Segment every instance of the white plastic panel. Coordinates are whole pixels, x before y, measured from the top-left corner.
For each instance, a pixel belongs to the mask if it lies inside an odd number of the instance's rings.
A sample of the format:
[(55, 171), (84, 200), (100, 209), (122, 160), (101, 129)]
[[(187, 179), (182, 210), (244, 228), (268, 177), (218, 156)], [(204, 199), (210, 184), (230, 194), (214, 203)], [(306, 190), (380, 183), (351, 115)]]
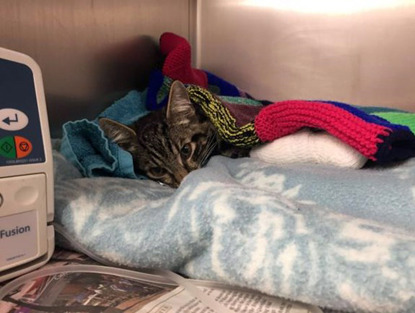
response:
[(197, 66), (212, 72), (234, 83), (258, 98), (272, 100), (295, 99), (321, 99), (345, 101), (352, 104), (395, 107), (415, 111), (415, 0), (373, 0), (361, 1), (339, 0), (288, 1), (276, 0), (200, 0), (198, 4), (197, 55)]
[[(48, 244), (47, 239), (47, 213), (46, 190), (46, 174), (31, 175), (3, 178), (0, 179), (0, 193), (3, 199), (2, 205), (0, 207), (0, 272), (9, 268), (26, 263), (42, 255), (47, 253)], [(3, 279), (1, 272), (0, 279)]]

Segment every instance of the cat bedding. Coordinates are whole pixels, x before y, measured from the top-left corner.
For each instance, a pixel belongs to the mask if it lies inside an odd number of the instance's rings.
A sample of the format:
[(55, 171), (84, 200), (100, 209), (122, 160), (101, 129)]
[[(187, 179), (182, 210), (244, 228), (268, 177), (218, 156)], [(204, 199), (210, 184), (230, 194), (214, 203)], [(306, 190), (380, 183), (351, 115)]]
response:
[[(195, 85), (189, 85), (187, 89), (191, 100), (202, 108), (211, 119), (221, 137), (229, 143), (243, 147), (254, 147), (263, 142), (276, 142), (278, 138), (287, 137), (306, 127), (316, 128), (324, 130), (352, 148), (362, 156), (380, 164), (407, 159), (415, 155), (415, 114), (383, 109), (381, 118), (374, 112), (367, 114), (364, 107), (359, 109), (343, 103), (301, 100), (277, 102), (262, 108), (260, 103), (248, 99), (213, 96), (210, 92)], [(99, 176), (103, 175), (119, 177), (137, 178), (130, 154), (108, 140), (98, 125), (98, 119), (105, 117), (127, 125), (150, 113), (146, 106), (146, 92), (131, 91), (128, 95), (116, 102), (93, 121), (84, 120), (69, 122), (63, 126), (64, 133), (61, 151), (68, 159), (72, 161), (85, 176)], [(329, 155), (333, 154), (331, 139), (325, 136), (321, 145), (322, 153)], [(350, 156), (351, 151), (342, 149), (337, 157), (339, 159)], [(308, 157), (303, 153), (304, 160), (293, 157), (292, 162), (302, 162)], [(361, 167), (366, 159), (356, 157)], [(402, 121), (402, 125), (389, 122), (388, 117), (397, 122)], [(289, 151), (279, 151), (282, 158), (284, 152), (288, 155)], [(290, 140), (290, 144), (296, 146), (296, 140)], [(291, 162), (286, 157), (286, 164)]]
[[(212, 157), (204, 168), (190, 172), (176, 190), (153, 181), (136, 179), (130, 155), (106, 139), (97, 122), (84, 120), (66, 124), (60, 152), (55, 148), (55, 223), (60, 234), (58, 244), (68, 246), (67, 238), (93, 255), (118, 265), (139, 268), (145, 267), (170, 269), (193, 278), (218, 280), (259, 290), (266, 293), (340, 310), (374, 312), (412, 312), (415, 305), (415, 235), (413, 226), (415, 219), (415, 178), (414, 137), (412, 132), (413, 114), (384, 111), (383, 119), (395, 115), (393, 124), (359, 108), (337, 103), (300, 101), (281, 104), (297, 104), (318, 120), (311, 122), (297, 111), (290, 115), (292, 128), (279, 126), (286, 138), (304, 126), (320, 128), (329, 132), (334, 123), (321, 118), (329, 113), (345, 115), (349, 128), (336, 123), (332, 134), (370, 160), (371, 165), (359, 170), (316, 164), (290, 164), (278, 166), (252, 158), (231, 159), (221, 156)], [(179, 66), (169, 66), (169, 73), (156, 74), (158, 81), (151, 80), (148, 90), (141, 93), (134, 90), (100, 115), (128, 124), (165, 102), (169, 84), (185, 72), (184, 83), (200, 83), (188, 87), (190, 96), (200, 91), (200, 85), (212, 82), (239, 94), (226, 95), (228, 103), (237, 97), (253, 101), (230, 83), (182, 65), (188, 61), (175, 49), (186, 44), (181, 38), (174, 42), (175, 35), (168, 33), (169, 45), (160, 44), (169, 54), (175, 51)], [(236, 131), (251, 122), (250, 131), (260, 141), (265, 141), (255, 124), (262, 111), (268, 119), (264, 125), (282, 120), (274, 110), (278, 104), (250, 103), (260, 109), (253, 119), (243, 124), (234, 124)], [(136, 115), (119, 113), (133, 107)], [(312, 109), (317, 107), (324, 108), (323, 113)], [(356, 125), (357, 132), (348, 133)], [(379, 160), (388, 165), (376, 165)]]

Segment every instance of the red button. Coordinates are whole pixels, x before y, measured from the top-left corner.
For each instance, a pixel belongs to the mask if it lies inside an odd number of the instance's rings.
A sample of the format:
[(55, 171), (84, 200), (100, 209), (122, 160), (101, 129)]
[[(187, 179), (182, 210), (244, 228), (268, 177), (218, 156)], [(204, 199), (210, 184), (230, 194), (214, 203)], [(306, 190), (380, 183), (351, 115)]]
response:
[(17, 136), (14, 137), (15, 141), (16, 153), (18, 159), (21, 158), (23, 158), (27, 156), (31, 153), (32, 149), (32, 145), (30, 141), (27, 139), (23, 137)]

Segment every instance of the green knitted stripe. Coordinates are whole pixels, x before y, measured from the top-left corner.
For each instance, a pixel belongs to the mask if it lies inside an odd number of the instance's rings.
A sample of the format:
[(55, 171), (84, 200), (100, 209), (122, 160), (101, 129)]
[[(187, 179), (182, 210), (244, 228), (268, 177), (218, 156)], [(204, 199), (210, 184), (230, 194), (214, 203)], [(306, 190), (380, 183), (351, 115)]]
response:
[(165, 76), (163, 80), (163, 82), (160, 89), (157, 94), (157, 102), (160, 104), (169, 93), (171, 85), (172, 85), (173, 79), (169, 78), (170, 77)]
[(255, 106), (262, 106), (262, 104), (260, 101), (253, 99), (240, 97), (226, 96), (219, 96), (219, 97), (222, 101), (234, 104), (241, 104)]
[(206, 115), (214, 125), (222, 139), (236, 146), (243, 147), (251, 147), (259, 143), (259, 139), (256, 135), (255, 130), (254, 123), (249, 123), (241, 127), (237, 127), (235, 118), (231, 115), (229, 111), (218, 98), (214, 96), (208, 91), (200, 87), (193, 85), (187, 87), (189, 95), (191, 101), (200, 106)]
[(415, 115), (414, 113), (404, 112), (373, 112), (372, 115), (375, 115), (380, 117), (394, 124), (398, 124), (408, 126), (413, 133), (415, 133)]

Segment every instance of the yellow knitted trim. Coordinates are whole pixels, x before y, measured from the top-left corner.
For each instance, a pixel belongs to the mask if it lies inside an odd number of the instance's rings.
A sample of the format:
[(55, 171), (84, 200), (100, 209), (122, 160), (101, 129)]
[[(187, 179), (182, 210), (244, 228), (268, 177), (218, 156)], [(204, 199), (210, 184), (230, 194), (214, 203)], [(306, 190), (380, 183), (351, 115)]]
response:
[(191, 101), (200, 106), (206, 115), (214, 125), (217, 130), (220, 137), (227, 142), (239, 147), (251, 147), (261, 142), (260, 141), (255, 132), (254, 122), (252, 122), (239, 127), (236, 125), (236, 121), (227, 108), (223, 105), (221, 101), (207, 90), (195, 85), (189, 85), (187, 89)]

